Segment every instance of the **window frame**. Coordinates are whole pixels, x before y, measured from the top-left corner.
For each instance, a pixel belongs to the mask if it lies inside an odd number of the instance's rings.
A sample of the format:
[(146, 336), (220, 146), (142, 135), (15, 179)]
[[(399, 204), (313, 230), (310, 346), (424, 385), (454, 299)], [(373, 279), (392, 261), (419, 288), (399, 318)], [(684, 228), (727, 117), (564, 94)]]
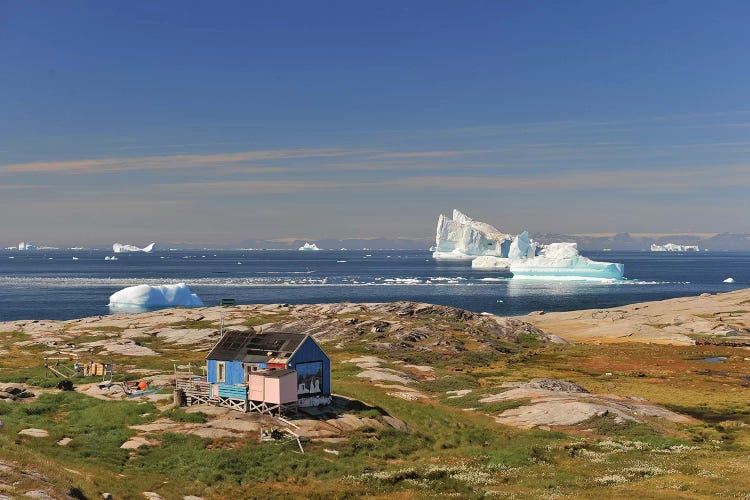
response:
[(222, 361), (217, 361), (216, 372), (216, 376), (217, 382), (220, 382), (225, 383), (226, 381), (226, 362)]

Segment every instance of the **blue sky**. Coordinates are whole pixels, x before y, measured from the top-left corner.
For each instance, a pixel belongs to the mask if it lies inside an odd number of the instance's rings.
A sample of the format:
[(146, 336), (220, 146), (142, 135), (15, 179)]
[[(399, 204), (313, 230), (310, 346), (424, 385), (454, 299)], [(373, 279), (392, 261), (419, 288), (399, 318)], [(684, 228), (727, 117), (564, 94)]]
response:
[(432, 237), (438, 213), (458, 208), (505, 231), (612, 232), (750, 232), (750, 45), (747, 41), (748, 2), (512, 2), (508, 1), (464, 2), (17, 2), (0, 0), (0, 241), (6, 245), (25, 239), (41, 243), (107, 243), (115, 240), (148, 241), (232, 242), (252, 238)]

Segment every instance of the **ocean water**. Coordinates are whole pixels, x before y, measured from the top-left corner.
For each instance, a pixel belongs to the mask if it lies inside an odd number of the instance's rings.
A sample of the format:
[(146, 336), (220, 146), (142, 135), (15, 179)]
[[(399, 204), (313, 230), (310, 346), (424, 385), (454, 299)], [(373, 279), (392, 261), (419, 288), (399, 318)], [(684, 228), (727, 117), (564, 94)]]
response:
[[(435, 262), (427, 251), (329, 251), (309, 252), (287, 251), (160, 251), (150, 254), (118, 254), (116, 262), (103, 260), (112, 252), (55, 250), (30, 252), (0, 251), (0, 321), (20, 319), (66, 319), (109, 314), (108, 297), (123, 287), (144, 283), (157, 284), (184, 282), (209, 305), (215, 305), (224, 297), (234, 298), (239, 303), (275, 303), (372, 302), (411, 300), (455, 306), (473, 311), (507, 315), (519, 315), (538, 310), (553, 311), (611, 307), (637, 302), (736, 290), (750, 286), (750, 253), (711, 252), (689, 253), (615, 252), (583, 252), (589, 258), (624, 263), (626, 280), (615, 283), (512, 280), (510, 273), (472, 270), (469, 263)], [(728, 276), (736, 279), (734, 284), (721, 283)]]

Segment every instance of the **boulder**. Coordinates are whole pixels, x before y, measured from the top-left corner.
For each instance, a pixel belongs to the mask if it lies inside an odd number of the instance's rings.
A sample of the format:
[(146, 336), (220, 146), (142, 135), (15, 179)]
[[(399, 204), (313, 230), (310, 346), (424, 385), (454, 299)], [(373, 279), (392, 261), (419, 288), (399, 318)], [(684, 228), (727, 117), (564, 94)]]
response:
[(50, 436), (47, 430), (43, 429), (31, 428), (27, 428), (29, 429), (24, 429), (18, 432), (19, 435), (25, 435), (25, 436), (41, 438)]

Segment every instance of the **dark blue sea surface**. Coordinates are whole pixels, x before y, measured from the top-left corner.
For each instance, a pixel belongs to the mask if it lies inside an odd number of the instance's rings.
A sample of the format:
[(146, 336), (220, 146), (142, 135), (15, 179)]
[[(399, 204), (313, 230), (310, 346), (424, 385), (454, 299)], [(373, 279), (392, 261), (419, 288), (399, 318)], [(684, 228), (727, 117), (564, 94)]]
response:
[[(592, 259), (625, 263), (626, 280), (621, 282), (532, 281), (515, 280), (506, 272), (472, 270), (469, 263), (435, 262), (427, 251), (327, 251), (309, 252), (287, 251), (158, 251), (151, 254), (117, 254), (118, 260), (104, 260), (113, 253), (102, 251), (41, 250), (32, 252), (0, 251), (0, 321), (20, 319), (66, 319), (109, 314), (109, 295), (125, 287), (144, 283), (153, 285), (184, 282), (208, 305), (215, 305), (224, 297), (234, 298), (239, 303), (273, 303), (376, 302), (411, 300), (455, 306), (478, 312), (489, 312), (502, 315), (518, 315), (538, 310), (555, 311), (611, 307), (637, 302), (736, 290), (750, 286), (750, 253), (711, 252), (689, 253), (615, 252), (582, 252)], [(728, 277), (734, 278), (734, 284), (722, 283)]]

